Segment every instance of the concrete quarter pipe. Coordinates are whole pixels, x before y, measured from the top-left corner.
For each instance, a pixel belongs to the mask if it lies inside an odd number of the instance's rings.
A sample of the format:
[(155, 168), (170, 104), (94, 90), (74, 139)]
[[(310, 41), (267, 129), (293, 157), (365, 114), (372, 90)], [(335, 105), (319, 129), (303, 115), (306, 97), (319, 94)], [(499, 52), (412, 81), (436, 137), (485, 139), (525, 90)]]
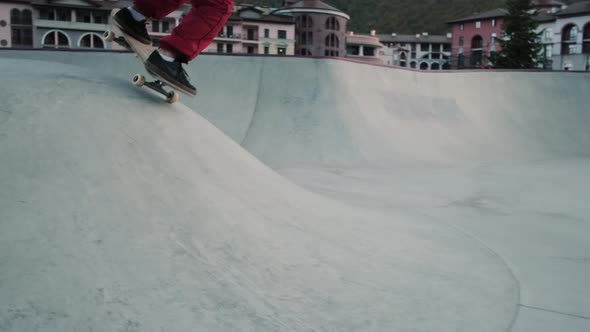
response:
[(492, 72), (424, 73), (331, 60), (284, 58), (201, 56), (188, 70), (200, 89), (200, 96), (173, 106), (128, 82), (129, 76), (141, 69), (129, 54), (103, 53), (1, 51), (0, 60), (0, 190), (0, 331), (586, 331), (590, 329), (590, 240), (589, 197), (590, 191), (590, 75), (582, 73)]

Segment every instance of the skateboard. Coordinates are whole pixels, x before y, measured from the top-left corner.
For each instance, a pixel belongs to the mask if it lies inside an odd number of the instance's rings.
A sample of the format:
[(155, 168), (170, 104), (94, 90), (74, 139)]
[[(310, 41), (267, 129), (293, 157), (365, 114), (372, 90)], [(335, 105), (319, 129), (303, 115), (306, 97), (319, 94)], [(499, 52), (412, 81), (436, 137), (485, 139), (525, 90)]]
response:
[[(145, 66), (148, 56), (156, 49), (150, 45), (143, 44), (121, 30), (115, 21), (113, 17), (118, 11), (120, 9), (113, 9), (111, 12), (112, 30), (105, 31), (103, 38), (109, 42), (114, 42), (122, 46), (136, 55)], [(172, 104), (178, 101), (181, 96), (175, 90), (193, 96), (184, 91), (176, 88), (171, 84), (167, 82), (162, 78), (146, 69), (149, 75), (153, 77), (155, 81), (147, 81), (145, 76), (141, 74), (135, 74), (132, 78), (132, 83), (136, 86), (140, 87), (144, 86), (165, 97), (168, 102)], [(167, 91), (166, 87), (173, 89), (172, 91)]]

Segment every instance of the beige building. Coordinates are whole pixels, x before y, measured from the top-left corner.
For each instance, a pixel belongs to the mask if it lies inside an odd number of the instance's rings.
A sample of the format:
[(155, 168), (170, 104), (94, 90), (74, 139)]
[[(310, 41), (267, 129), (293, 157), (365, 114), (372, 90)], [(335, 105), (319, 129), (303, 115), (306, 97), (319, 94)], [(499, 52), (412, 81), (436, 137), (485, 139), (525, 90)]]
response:
[(274, 15), (271, 8), (248, 6), (234, 6), (234, 12), (228, 21), (214, 41), (205, 51), (213, 53), (248, 54), (281, 55), (295, 55), (295, 25), (292, 17), (283, 15)]
[(351, 59), (374, 64), (384, 64), (383, 60), (380, 56), (381, 50), (383, 46), (375, 35), (375, 31), (371, 31), (371, 35), (358, 35), (348, 31), (346, 38), (346, 57)]
[(301, 1), (285, 1), (283, 8), (274, 11), (274, 14), (292, 16), (295, 22), (296, 38), (295, 55), (308, 56), (332, 56), (341, 57), (345, 55), (346, 43), (346, 31), (347, 23), (350, 18), (347, 14), (319, 0), (303, 0)]

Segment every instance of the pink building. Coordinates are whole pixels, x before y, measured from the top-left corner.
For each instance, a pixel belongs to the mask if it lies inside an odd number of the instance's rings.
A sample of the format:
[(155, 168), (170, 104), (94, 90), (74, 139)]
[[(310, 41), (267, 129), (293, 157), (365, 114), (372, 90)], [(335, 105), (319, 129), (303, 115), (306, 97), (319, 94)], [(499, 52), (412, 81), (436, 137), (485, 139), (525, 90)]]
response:
[(499, 51), (501, 47), (498, 41), (503, 36), (502, 27), (504, 19), (508, 12), (504, 9), (499, 8), (493, 10), (451, 21), (446, 23), (451, 24), (452, 38), (452, 59), (451, 63), (453, 69), (474, 68), (483, 68), (490, 65), (488, 58), (493, 52)]

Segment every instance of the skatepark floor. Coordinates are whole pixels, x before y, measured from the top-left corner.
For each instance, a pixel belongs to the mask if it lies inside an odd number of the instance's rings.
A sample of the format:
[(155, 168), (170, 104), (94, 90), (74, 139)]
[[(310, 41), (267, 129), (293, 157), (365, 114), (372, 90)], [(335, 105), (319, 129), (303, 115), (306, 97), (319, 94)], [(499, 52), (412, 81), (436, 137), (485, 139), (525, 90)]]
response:
[(150, 91), (132, 86), (129, 78), (144, 71), (133, 55), (118, 53), (1, 50), (0, 55), (0, 251), (0, 331), (536, 331), (590, 331), (590, 129), (590, 73), (473, 71), (429, 73), (365, 65), (340, 60), (202, 55), (187, 70), (200, 94), (171, 105)]

